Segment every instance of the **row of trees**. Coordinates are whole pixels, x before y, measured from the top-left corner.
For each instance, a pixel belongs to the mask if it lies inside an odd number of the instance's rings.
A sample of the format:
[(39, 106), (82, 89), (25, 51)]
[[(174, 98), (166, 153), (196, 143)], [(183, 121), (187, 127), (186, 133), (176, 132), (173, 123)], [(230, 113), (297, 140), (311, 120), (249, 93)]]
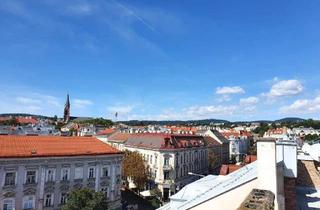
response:
[(102, 118), (96, 118), (92, 119), (89, 119), (77, 122), (80, 124), (90, 124), (97, 125), (101, 126), (110, 127), (114, 124), (113, 123), (111, 120)]
[(320, 135), (314, 134), (309, 134), (305, 136), (305, 141), (308, 142), (312, 142), (316, 140), (319, 140), (320, 139)]
[(18, 121), (17, 122), (16, 118), (11, 118), (11, 119), (0, 121), (0, 125), (2, 125), (15, 126), (20, 125)]

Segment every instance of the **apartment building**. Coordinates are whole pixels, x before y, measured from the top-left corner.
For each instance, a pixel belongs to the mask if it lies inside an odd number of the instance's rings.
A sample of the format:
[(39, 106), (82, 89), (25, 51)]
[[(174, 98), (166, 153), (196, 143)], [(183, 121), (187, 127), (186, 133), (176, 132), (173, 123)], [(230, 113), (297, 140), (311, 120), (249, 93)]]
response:
[(0, 136), (0, 210), (19, 210), (32, 209), (43, 210), (41, 209), (52, 210), (61, 209), (61, 207), (67, 200), (68, 193), (73, 190), (86, 187), (98, 191), (103, 191), (111, 209), (121, 209), (121, 197), (120, 193), (121, 181), (121, 176), (122, 154), (119, 150), (115, 149), (93, 137), (68, 137), (46, 136)]
[(187, 173), (191, 172), (199, 174), (208, 174), (208, 152), (203, 136), (187, 135), (181, 135), (158, 133), (143, 133), (139, 134), (134, 134), (130, 135), (124, 145), (125, 148), (131, 151), (136, 151), (142, 154), (146, 163), (149, 167), (151, 179), (148, 187), (151, 189), (157, 187), (162, 192), (164, 200), (178, 191), (184, 186), (192, 182), (198, 178)]

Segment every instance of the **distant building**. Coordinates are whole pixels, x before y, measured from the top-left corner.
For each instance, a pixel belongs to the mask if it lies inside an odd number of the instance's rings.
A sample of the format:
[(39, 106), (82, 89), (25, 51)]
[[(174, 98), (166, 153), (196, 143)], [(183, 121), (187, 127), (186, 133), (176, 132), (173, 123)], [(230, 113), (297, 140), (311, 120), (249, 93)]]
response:
[(0, 136), (0, 209), (5, 210), (23, 210), (28, 209), (47, 210), (60, 209), (63, 204), (67, 201), (67, 194), (72, 190), (85, 187), (98, 191), (103, 191), (111, 209), (121, 209), (121, 197), (120, 193), (121, 181), (121, 176), (122, 154), (119, 150), (113, 148), (92, 137), (67, 137), (45, 136)]
[(221, 133), (216, 130), (207, 130), (204, 135), (212, 138), (216, 141), (221, 145), (220, 150), (220, 152), (216, 152), (220, 161), (219, 162), (220, 165), (229, 163), (229, 143), (228, 139), (225, 138)]
[(125, 143), (128, 139), (131, 134), (129, 133), (125, 133), (117, 132), (110, 135), (110, 136), (105, 139), (99, 135), (98, 138), (106, 143), (107, 143), (112, 146), (122, 151), (126, 149), (125, 147)]
[(239, 157), (244, 157), (247, 153), (250, 146), (250, 142), (254, 141), (253, 140), (253, 137), (251, 133), (246, 131), (241, 130), (239, 131), (228, 131), (222, 132), (222, 136), (223, 135), (228, 139), (230, 143), (229, 145), (230, 159), (232, 156), (236, 157), (237, 161), (240, 161), (241, 158)]

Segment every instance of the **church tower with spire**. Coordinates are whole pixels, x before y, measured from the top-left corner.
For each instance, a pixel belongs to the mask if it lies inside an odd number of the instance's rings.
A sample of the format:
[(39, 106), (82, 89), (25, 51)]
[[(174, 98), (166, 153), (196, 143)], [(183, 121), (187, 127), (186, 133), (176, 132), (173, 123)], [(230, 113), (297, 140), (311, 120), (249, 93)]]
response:
[(67, 94), (67, 98), (66, 103), (64, 109), (64, 122), (67, 123), (69, 122), (70, 118), (70, 105), (69, 94)]

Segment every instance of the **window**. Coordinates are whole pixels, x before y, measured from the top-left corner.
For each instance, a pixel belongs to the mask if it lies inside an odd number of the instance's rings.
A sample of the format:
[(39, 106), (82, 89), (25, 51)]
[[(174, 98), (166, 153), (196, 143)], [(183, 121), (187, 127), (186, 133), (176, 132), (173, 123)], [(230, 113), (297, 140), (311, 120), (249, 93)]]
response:
[(67, 201), (67, 193), (61, 193), (60, 200), (60, 204), (65, 204)]
[(169, 172), (168, 171), (164, 171), (164, 180), (168, 180), (169, 178)]
[(15, 181), (16, 173), (14, 172), (7, 172), (5, 176), (5, 184), (3, 185), (7, 186), (11, 186), (15, 185)]
[(157, 174), (157, 170), (154, 170), (154, 177), (156, 180)]
[(69, 179), (69, 169), (67, 168), (63, 168), (62, 171), (62, 178), (60, 178), (64, 181), (70, 180)]
[(36, 183), (36, 171), (27, 171), (26, 176), (26, 182), (27, 184), (31, 184)]
[(150, 156), (150, 164), (152, 164), (152, 160), (153, 156), (151, 154)]
[(95, 178), (95, 168), (89, 168), (88, 174), (88, 178)]
[(3, 201), (3, 210), (14, 210), (14, 200), (10, 199), (7, 199)]
[(54, 169), (48, 169), (46, 175), (46, 181), (49, 182), (53, 182), (54, 181), (54, 177), (55, 173)]
[(102, 177), (108, 177), (109, 173), (108, 175), (108, 168), (106, 167), (107, 168), (103, 168), (102, 171)]
[(108, 187), (104, 187), (106, 188), (101, 188), (101, 193), (102, 191), (107, 199), (109, 195), (108, 192)]
[(155, 155), (155, 164), (157, 164), (157, 155)]
[(169, 165), (169, 157), (164, 157), (164, 165), (167, 166)]
[(28, 197), (24, 197), (23, 200), (23, 209), (25, 210), (30, 209), (34, 209), (35, 207), (34, 196), (26, 196)]
[(82, 167), (78, 167), (76, 168), (75, 169), (75, 179), (82, 179), (83, 177), (83, 168)]
[(53, 206), (53, 195), (51, 194), (46, 194), (45, 199), (45, 204), (44, 202), (45, 207), (48, 207)]

